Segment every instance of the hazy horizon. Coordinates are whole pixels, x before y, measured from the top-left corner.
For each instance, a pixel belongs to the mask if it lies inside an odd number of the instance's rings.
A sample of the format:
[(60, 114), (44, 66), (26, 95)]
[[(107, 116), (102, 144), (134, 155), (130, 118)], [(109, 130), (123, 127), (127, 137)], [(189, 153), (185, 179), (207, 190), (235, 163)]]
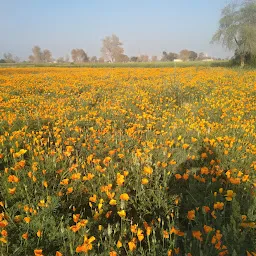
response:
[(69, 55), (73, 48), (82, 48), (90, 56), (101, 56), (100, 50), (103, 38), (114, 33), (119, 37), (128, 56), (136, 56), (143, 54), (161, 56), (163, 51), (179, 53), (183, 49), (188, 49), (197, 52), (204, 52), (210, 56), (223, 58), (231, 57), (233, 53), (226, 50), (220, 45), (210, 45), (211, 38), (218, 26), (221, 10), (227, 4), (226, 0), (205, 1), (201, 0), (190, 1), (186, 0), (174, 1), (169, 0), (153, 1), (142, 1), (138, 2), (134, 0), (123, 2), (115, 0), (103, 1), (98, 0), (92, 1), (77, 1), (73, 2), (57, 0), (53, 2), (48, 0), (37, 2), (30, 0), (19, 1), (15, 0), (6, 1), (0, 0), (1, 8), (0, 12), (2, 19), (0, 30), (2, 37), (0, 43), (0, 59), (7, 51), (19, 57), (23, 60), (27, 60), (33, 46), (38, 45), (43, 49), (50, 49), (54, 58)]

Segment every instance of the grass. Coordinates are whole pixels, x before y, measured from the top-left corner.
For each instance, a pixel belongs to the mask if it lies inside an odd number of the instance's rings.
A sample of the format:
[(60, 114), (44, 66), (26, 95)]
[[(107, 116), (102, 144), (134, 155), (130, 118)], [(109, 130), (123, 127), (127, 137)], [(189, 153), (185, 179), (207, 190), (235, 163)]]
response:
[(39, 64), (25, 63), (0, 63), (0, 67), (78, 67), (99, 68), (120, 68), (124, 67), (131, 68), (129, 67), (146, 68), (154, 68), (177, 67), (229, 67), (231, 62), (227, 61), (214, 61), (210, 62), (204, 61), (189, 61), (187, 62), (139, 62), (117, 63), (83, 63), (83, 64), (65, 63), (61, 64), (57, 63), (43, 63)]

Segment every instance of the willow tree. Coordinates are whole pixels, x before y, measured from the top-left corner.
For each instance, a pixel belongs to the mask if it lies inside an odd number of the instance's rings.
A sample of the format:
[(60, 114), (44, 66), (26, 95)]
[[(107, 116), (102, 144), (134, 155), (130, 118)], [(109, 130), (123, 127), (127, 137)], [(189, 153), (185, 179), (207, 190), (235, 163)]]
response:
[(246, 1), (242, 4), (230, 4), (222, 10), (221, 18), (219, 22), (219, 28), (212, 38), (212, 42), (221, 42), (227, 49), (236, 51), (240, 55), (240, 59), (241, 67), (244, 67), (245, 61), (245, 57), (247, 54), (252, 55), (256, 55), (256, 1), (254, 0), (252, 1)]

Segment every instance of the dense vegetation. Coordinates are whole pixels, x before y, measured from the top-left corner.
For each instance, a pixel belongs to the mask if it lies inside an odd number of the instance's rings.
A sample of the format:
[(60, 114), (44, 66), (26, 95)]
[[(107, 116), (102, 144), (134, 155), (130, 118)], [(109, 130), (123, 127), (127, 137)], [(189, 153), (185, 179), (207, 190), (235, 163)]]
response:
[(115, 68), (111, 69), (74, 68), (0, 68), (0, 255), (108, 255), (112, 256), (119, 255), (256, 255), (256, 201), (255, 196), (256, 146), (256, 72), (218, 68), (197, 67), (177, 68)]

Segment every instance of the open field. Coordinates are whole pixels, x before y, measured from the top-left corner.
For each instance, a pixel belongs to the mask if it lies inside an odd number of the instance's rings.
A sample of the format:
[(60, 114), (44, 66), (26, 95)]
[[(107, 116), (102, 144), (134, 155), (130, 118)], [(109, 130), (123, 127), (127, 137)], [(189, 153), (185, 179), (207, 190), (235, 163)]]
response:
[(96, 255), (186, 255), (190, 256), (207, 255), (256, 255), (256, 201), (255, 197), (256, 177), (256, 71), (247, 71), (207, 67), (165, 68), (152, 68), (54, 68), (46, 67), (0, 68), (0, 255)]

